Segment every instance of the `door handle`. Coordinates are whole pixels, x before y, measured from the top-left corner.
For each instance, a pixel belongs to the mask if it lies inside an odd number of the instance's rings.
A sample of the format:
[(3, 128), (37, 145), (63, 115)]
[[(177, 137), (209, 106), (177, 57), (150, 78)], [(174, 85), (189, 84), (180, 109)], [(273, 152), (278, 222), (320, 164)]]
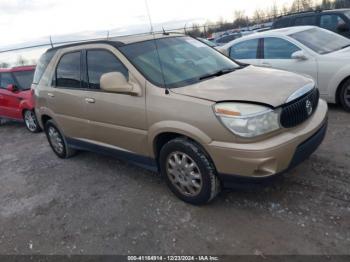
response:
[(95, 99), (91, 98), (85, 98), (86, 103), (95, 103)]
[(52, 93), (48, 93), (47, 95), (52, 98), (54, 97), (54, 94)]

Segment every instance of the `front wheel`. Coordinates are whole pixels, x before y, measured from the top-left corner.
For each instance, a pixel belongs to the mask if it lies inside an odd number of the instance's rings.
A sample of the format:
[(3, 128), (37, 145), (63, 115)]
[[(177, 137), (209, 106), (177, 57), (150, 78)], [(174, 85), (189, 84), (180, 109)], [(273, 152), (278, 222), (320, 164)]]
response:
[(339, 99), (342, 106), (345, 110), (350, 112), (350, 80), (349, 80), (345, 82), (341, 88), (340, 92), (340, 96)]
[(27, 129), (31, 132), (33, 133), (37, 133), (41, 131), (41, 129), (38, 123), (34, 110), (25, 110), (23, 114), (24, 121)]
[(204, 204), (209, 202), (216, 197), (220, 190), (220, 182), (217, 177), (215, 168), (213, 164), (202, 148), (195, 143), (185, 138), (177, 138), (169, 142), (162, 147), (159, 160), (160, 162), (160, 170), (172, 192), (179, 198), (184, 201), (191, 204), (198, 205)]

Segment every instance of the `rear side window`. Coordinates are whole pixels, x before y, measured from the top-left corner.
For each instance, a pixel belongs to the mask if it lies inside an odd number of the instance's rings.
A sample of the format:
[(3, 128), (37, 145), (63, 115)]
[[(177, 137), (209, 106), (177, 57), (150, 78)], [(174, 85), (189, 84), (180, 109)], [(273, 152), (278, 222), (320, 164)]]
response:
[(40, 81), (47, 67), (55, 53), (54, 51), (49, 51), (45, 53), (44, 53), (39, 60), (35, 70), (33, 82), (34, 84), (38, 84)]
[(15, 82), (13, 78), (11, 73), (1, 73), (0, 76), (0, 87), (4, 89), (6, 89), (8, 85), (13, 84), (15, 84)]
[(259, 42), (259, 39), (252, 39), (254, 40), (250, 40), (242, 42), (241, 42), (231, 47), (230, 52), (230, 57), (234, 59), (257, 59), (257, 55)]
[(34, 72), (33, 70), (31, 71), (26, 71), (14, 72), (13, 74), (18, 84), (20, 89), (22, 90), (26, 90), (30, 89), (33, 80), (33, 76)]
[(288, 18), (282, 18), (278, 20), (273, 24), (273, 28), (282, 28), (290, 26), (290, 19)]
[(295, 20), (295, 26), (310, 25), (316, 25), (316, 16), (305, 16), (303, 17), (297, 17)]
[(81, 51), (77, 52), (68, 53), (62, 56), (57, 67), (56, 72), (56, 86), (58, 87), (73, 88), (81, 88)]
[(291, 43), (283, 39), (272, 37), (270, 38), (265, 38), (264, 41), (264, 59), (291, 59), (292, 54), (295, 52), (300, 50), (298, 47)]
[(225, 36), (217, 40), (217, 43), (227, 43), (236, 39), (242, 36), (238, 34), (234, 34), (232, 35)]
[(100, 87), (100, 79), (103, 74), (113, 72), (119, 72), (123, 74), (128, 79), (128, 71), (126, 67), (117, 59), (115, 55), (105, 50), (87, 50), (87, 64), (88, 74), (89, 86), (90, 88), (99, 89)]

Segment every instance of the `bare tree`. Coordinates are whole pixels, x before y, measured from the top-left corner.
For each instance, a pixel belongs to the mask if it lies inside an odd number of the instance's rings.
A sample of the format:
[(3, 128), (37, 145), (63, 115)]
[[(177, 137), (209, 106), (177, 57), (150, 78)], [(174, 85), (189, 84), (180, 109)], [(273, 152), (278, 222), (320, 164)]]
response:
[(10, 66), (10, 64), (5, 62), (1, 62), (3, 63), (0, 63), (0, 68), (9, 68)]
[(273, 6), (271, 8), (271, 17), (275, 18), (279, 15), (279, 11), (278, 7), (276, 3), (276, 1), (274, 1)]
[(16, 65), (19, 66), (27, 65), (28, 63), (28, 61), (20, 55), (19, 55), (16, 62)]

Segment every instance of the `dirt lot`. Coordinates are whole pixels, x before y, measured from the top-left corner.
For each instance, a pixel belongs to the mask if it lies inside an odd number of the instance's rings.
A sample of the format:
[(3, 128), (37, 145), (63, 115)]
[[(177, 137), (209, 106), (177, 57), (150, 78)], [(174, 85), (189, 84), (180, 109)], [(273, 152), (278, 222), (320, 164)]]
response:
[(159, 176), (113, 158), (86, 152), (68, 160), (60, 160), (53, 154), (43, 134), (36, 135), (28, 133), (21, 123), (7, 122), (0, 127), (0, 254), (188, 254), (350, 254), (350, 115), (335, 107), (331, 107), (329, 117), (329, 131), (323, 144), (311, 158), (297, 168), (268, 185), (251, 188), (245, 187), (229, 192), (224, 192), (212, 204), (202, 207), (193, 207), (178, 200), (169, 191)]

